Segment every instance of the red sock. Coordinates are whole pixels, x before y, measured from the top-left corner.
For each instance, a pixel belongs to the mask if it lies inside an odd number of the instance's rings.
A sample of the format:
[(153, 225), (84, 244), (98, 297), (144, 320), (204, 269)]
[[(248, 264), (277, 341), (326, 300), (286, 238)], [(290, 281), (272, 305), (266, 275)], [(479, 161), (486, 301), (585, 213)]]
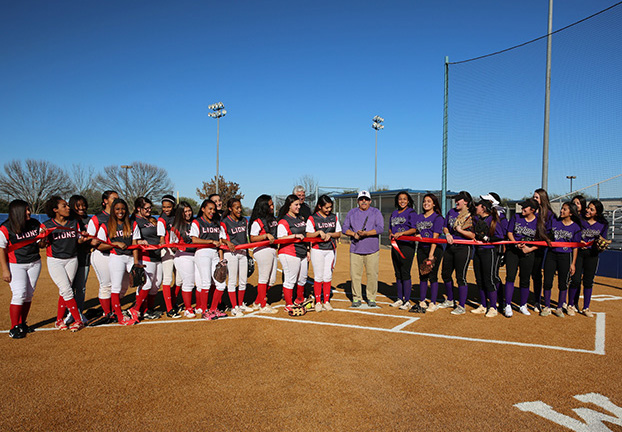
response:
[(111, 296), (110, 302), (113, 309), (117, 317), (119, 323), (123, 322), (124, 321), (124, 317), (122, 311), (120, 301), (120, 294), (118, 293), (112, 293)]
[(217, 309), (218, 305), (220, 302), (224, 291), (216, 290), (214, 293), (212, 301), (210, 310), (213, 311), (214, 311)]
[(201, 291), (201, 307), (203, 311), (207, 311), (208, 309), (208, 303), (209, 293), (209, 289), (205, 289)]
[(304, 285), (297, 285), (297, 293), (296, 300), (299, 304), (300, 303), (304, 302)]
[(22, 319), (22, 315), (23, 305), (20, 305), (10, 304), (10, 312), (11, 326), (14, 327), (19, 324), (20, 324)]
[(327, 282), (324, 282), (323, 285), (323, 291), (324, 303), (328, 303), (330, 301), (331, 287), (331, 281)]
[[(111, 310), (111, 299), (109, 298), (106, 299), (100, 298), (99, 299), (100, 304), (102, 307), (104, 315), (106, 315), (110, 314)], [(118, 297), (119, 297), (118, 293), (117, 296)]]
[(238, 304), (241, 305), (244, 303), (245, 290), (238, 290)]
[(150, 292), (147, 298), (147, 308), (151, 310), (152, 310), (156, 307), (155, 306), (157, 294), (150, 294)]
[(133, 309), (139, 312), (140, 312), (144, 302), (149, 292), (148, 290), (140, 290), (137, 296), (136, 297), (136, 303)]
[(31, 301), (28, 301), (23, 303), (21, 311), (20, 323), (26, 324), (27, 319), (31, 305)]
[(181, 285), (176, 285), (175, 288), (175, 296), (174, 301), (175, 299), (175, 302), (178, 297), (181, 290)]
[(166, 307), (167, 312), (171, 310), (173, 307), (172, 308), (171, 290), (171, 286), (169, 285), (163, 285), (162, 288), (164, 300)]
[(261, 306), (261, 307), (265, 307), (266, 305), (267, 285), (268, 284), (258, 284), (257, 288), (258, 290), (258, 294), (255, 303)]
[(192, 291), (186, 292), (187, 291), (182, 291), (182, 297), (184, 304), (185, 309), (191, 311), (193, 310), (192, 305)]
[(234, 291), (228, 291), (229, 298), (231, 302), (232, 308), (233, 308), (237, 307), (237, 303), (236, 292)]
[(315, 301), (317, 302), (321, 302), (321, 294), (322, 292), (323, 282), (320, 282), (314, 281), (314, 291)]
[(57, 321), (63, 320), (65, 315), (66, 307), (65, 302), (62, 296), (59, 295), (57, 307)]
[[(72, 298), (72, 299), (64, 301), (64, 304), (67, 308), (71, 314), (75, 322), (81, 322), (82, 319), (78, 310), (78, 308), (75, 299)], [(60, 304), (60, 299), (59, 302)]]
[(293, 288), (287, 288), (283, 287), (283, 293), (286, 304), (288, 306), (293, 304), (292, 297), (293, 299)]

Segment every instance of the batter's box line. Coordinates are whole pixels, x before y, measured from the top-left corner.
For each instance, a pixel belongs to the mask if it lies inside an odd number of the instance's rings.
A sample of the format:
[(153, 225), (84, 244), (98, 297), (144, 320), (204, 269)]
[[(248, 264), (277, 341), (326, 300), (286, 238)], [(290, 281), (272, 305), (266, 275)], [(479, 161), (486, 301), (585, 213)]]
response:
[(402, 330), (420, 318), (406, 318), (402, 316), (342, 309), (335, 308), (334, 311), (376, 315), (386, 317), (407, 319), (404, 323), (390, 329), (350, 324), (334, 323), (314, 321), (301, 319), (285, 318), (271, 316), (250, 314), (248, 317), (273, 320), (326, 326), (350, 328), (357, 329), (393, 333), (397, 333), (420, 336), (444, 339), (466, 341), (533, 348), (537, 348), (571, 352), (601, 355), (605, 355), (605, 313), (600, 312), (596, 313), (595, 349), (591, 350), (550, 345), (490, 339), (475, 338), (460, 336), (418, 332)]

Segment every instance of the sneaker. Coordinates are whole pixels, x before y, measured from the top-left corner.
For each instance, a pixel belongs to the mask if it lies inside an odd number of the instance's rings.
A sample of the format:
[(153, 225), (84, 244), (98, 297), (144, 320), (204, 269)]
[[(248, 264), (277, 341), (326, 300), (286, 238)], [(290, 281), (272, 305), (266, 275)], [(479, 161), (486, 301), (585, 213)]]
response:
[(255, 311), (259, 310), (260, 308), (261, 310), (261, 305), (254, 302), (253, 303), (250, 307)]
[(458, 315), (466, 314), (465, 313), (465, 308), (459, 305), (457, 305), (454, 310), (451, 311), (451, 314)]
[(64, 331), (68, 329), (68, 327), (63, 320), (57, 320), (55, 324), (55, 328), (59, 330)]
[(397, 308), (403, 305), (405, 303), (400, 299), (397, 300), (389, 305), (390, 307), (394, 307)]
[(563, 309), (562, 308), (558, 308), (554, 310), (553, 313), (556, 316), (562, 318), (564, 317)]
[(153, 309), (149, 309), (144, 313), (143, 318), (145, 319), (152, 320), (159, 319), (162, 315), (162, 313), (157, 311), (151, 310)]
[(239, 306), (236, 306), (236, 307), (232, 309), (232, 316), (235, 317), (243, 317), (244, 315), (243, 311), (241, 310)]
[(400, 311), (401, 310), (409, 310), (411, 307), (411, 305), (409, 301), (408, 301), (399, 306)]
[(574, 305), (569, 305), (566, 311), (569, 316), (575, 316), (577, 311), (577, 310)]
[(379, 308), (379, 307), (375, 301), (368, 301), (368, 307), (371, 308)]
[(534, 312), (539, 313), (541, 313), (544, 308), (539, 304), (535, 304), (534, 307)]
[(318, 302), (316, 302), (315, 307), (316, 308), (314, 308), (316, 312), (321, 312), (323, 310), (322, 303)]
[(496, 317), (498, 314), (497, 309), (493, 307), (489, 308), (485, 315), (485, 317)]
[(27, 333), (33, 333), (35, 330), (33, 328), (29, 326), (26, 323), (22, 323), (18, 325), (22, 328), (22, 330)]
[(248, 306), (244, 303), (237, 308), (243, 312), (253, 312), (254, 310), (254, 309)]
[(203, 312), (202, 308), (195, 308), (194, 311), (195, 311), (195, 315), (202, 316)]
[(120, 325), (127, 326), (131, 326), (137, 324), (137, 321), (133, 319), (125, 317), (124, 317), (123, 321), (119, 322)]
[(435, 304), (436, 303), (432, 303), (427, 307), (426, 311), (431, 313), (434, 312), (440, 308), (439, 305)]
[(9, 330), (9, 337), (13, 338), (14, 339), (21, 339), (26, 337), (27, 333), (20, 325), (15, 326)]
[(166, 314), (168, 318), (171, 318), (176, 319), (181, 317), (181, 315), (174, 309), (172, 309), (168, 311), (167, 310)]
[(512, 317), (513, 315), (513, 313), (511, 305), (506, 305), (504, 308), (504, 315), (508, 318)]
[(426, 311), (426, 309), (421, 307), (420, 304), (417, 303), (412, 306), (412, 307), (409, 311), (409, 312), (414, 313), (425, 313)]
[(445, 301), (439, 304), (438, 307), (441, 308), (454, 308), (455, 306), (455, 302), (452, 300), (445, 300)]
[(216, 310), (212, 312), (218, 317), (216, 318), (222, 318), (227, 317), (227, 314), (224, 312), (217, 309)]
[(586, 308), (587, 309), (583, 309), (582, 313), (587, 317), (592, 318), (594, 317), (594, 314), (590, 310)]
[(351, 307), (353, 308), (357, 308), (361, 307), (362, 302), (360, 300), (356, 300), (352, 302)]
[(303, 299), (298, 299), (298, 298), (294, 300), (293, 304), (296, 306), (302, 306), (305, 301), (304, 297)]
[(130, 319), (134, 320), (134, 321), (138, 322), (140, 321), (139, 312), (134, 309), (135, 308), (130, 308), (129, 311), (130, 315)]
[(333, 309), (332, 304), (331, 306), (330, 302), (325, 302), (323, 305), (323, 310), (326, 311), (332, 311)]
[(550, 308), (545, 306), (546, 307), (541, 307), (540, 316), (549, 316), (551, 314), (551, 310)]
[(85, 327), (83, 322), (82, 321), (78, 321), (73, 323), (69, 326), (69, 327), (70, 332), (76, 332), (84, 328)]
[(258, 309), (258, 313), (263, 314), (275, 314), (278, 312), (277, 309), (273, 308), (269, 305), (264, 306), (266, 307), (261, 307)]
[[(284, 310), (284, 311), (288, 313), (292, 311), (293, 311), (294, 307), (294, 305), (287, 305), (283, 308)], [(360, 302), (359, 305), (360, 307)]]
[(522, 305), (521, 307), (520, 305), (519, 311), (524, 315), (529, 316), (531, 315), (528, 309), (527, 305)]
[(218, 319), (218, 317), (213, 311), (209, 311), (209, 310), (202, 314), (202, 318), (209, 321)]
[(186, 318), (193, 318), (196, 316), (195, 312), (191, 309), (186, 309), (183, 313), (183, 317)]
[(474, 314), (486, 314), (487, 310), (486, 309), (483, 305), (480, 305), (478, 308), (474, 309), (473, 308), (470, 312)]

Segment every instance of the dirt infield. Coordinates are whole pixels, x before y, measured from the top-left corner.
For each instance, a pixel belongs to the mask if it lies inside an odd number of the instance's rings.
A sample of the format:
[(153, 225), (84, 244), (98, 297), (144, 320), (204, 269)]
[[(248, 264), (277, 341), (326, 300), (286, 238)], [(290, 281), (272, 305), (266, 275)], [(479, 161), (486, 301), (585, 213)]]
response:
[[(388, 249), (381, 252), (379, 309), (350, 309), (348, 245), (340, 245), (333, 284), (333, 312), (310, 313), (300, 318), (290, 318), (281, 308), (276, 315), (248, 314), (244, 317), (209, 321), (187, 319), (146, 321), (132, 327), (110, 326), (89, 327), (75, 334), (53, 330), (58, 292), (44, 266), (28, 322), (38, 330), (21, 341), (8, 338), (10, 289), (4, 282), (0, 291), (0, 330), (0, 376), (5, 384), (0, 399), (0, 430), (158, 431), (215, 430), (337, 431), (354, 430), (595, 430), (599, 418), (609, 417), (608, 429), (622, 431), (622, 378), (622, 280), (596, 278), (592, 308), (596, 318), (523, 316), (487, 318), (469, 313), (454, 317), (447, 309), (425, 314), (414, 314), (388, 307), (394, 280)], [(88, 306), (97, 306), (97, 280), (91, 271), (87, 289)], [(257, 277), (253, 275), (247, 298), (252, 301)], [(279, 297), (280, 284), (269, 295)], [(477, 300), (472, 286), (468, 298)], [(133, 291), (124, 304), (130, 305)]]

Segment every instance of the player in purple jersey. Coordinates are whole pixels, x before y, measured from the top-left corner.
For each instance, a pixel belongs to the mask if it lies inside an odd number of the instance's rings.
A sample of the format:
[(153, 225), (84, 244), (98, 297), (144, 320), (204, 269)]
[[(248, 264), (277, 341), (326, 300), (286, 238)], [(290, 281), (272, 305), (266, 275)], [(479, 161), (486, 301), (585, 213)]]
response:
[[(416, 231), (416, 223), (418, 216), (413, 207), (413, 199), (407, 192), (403, 191), (397, 193), (394, 200), (396, 209), (391, 215), (389, 221), (390, 226), (389, 235), (391, 240), (395, 240), (403, 256), (400, 255), (395, 248), (391, 248), (391, 257), (396, 280), (397, 292), (397, 300), (393, 303), (389, 305), (392, 307), (398, 307), (403, 310), (407, 310), (411, 309), (410, 300), (412, 288), (411, 274), (411, 270), (414, 257), (416, 244), (414, 242), (398, 240), (402, 236), (412, 236)], [(424, 301), (425, 297), (420, 300)]]
[[(535, 312), (539, 313), (542, 309), (541, 303), (542, 285), (542, 269), (545, 255), (548, 249), (549, 248), (541, 247), (535, 251), (533, 268), (532, 269), (532, 275), (534, 290), (535, 303), (534, 308)], [(555, 215), (551, 207), (547, 191), (545, 189), (539, 188), (534, 191), (533, 198), (537, 201), (539, 208), (537, 215), (539, 222), (546, 227), (549, 225), (550, 221)]]
[[(444, 253), (441, 273), (446, 288), (447, 298), (439, 307), (444, 308), (455, 308), (451, 313), (455, 315), (460, 315), (465, 313), (465, 305), (468, 292), (468, 286), (466, 280), (466, 275), (469, 263), (473, 255), (473, 246), (454, 243), (454, 239), (461, 239), (472, 240), (476, 237), (471, 228), (463, 229), (465, 222), (472, 218), (475, 211), (471, 195), (465, 191), (461, 191), (458, 195), (454, 197), (455, 203), (455, 208), (450, 209), (445, 220), (445, 226), (443, 230), (447, 240), (447, 246)], [(453, 280), (452, 275), (455, 271), (459, 294), (459, 302), (455, 306), (453, 291)], [(461, 218), (464, 214), (465, 218)]]
[[(181, 290), (182, 280), (175, 274), (174, 263), (174, 253), (171, 248), (161, 248), (162, 268), (163, 275), (162, 278), (162, 289), (166, 310), (167, 317), (172, 318), (179, 318), (181, 317), (176, 308), (176, 301), (178, 294), (176, 287), (172, 285), (174, 278), (177, 285)], [(157, 233), (160, 238), (160, 244), (165, 244), (170, 243), (170, 232), (174, 218), (176, 207), (176, 199), (171, 195), (164, 195), (161, 202), (162, 211), (158, 219), (157, 226)]]
[(587, 202), (584, 196), (582, 195), (576, 195), (572, 198), (572, 202), (577, 208), (577, 212), (581, 219), (585, 219), (586, 215), (587, 207)]
[[(584, 297), (584, 304), (582, 312), (586, 317), (594, 317), (593, 313), (589, 310), (592, 293), (594, 277), (598, 266), (600, 252), (595, 246), (579, 248), (575, 270), (571, 284), (567, 311), (570, 316), (577, 311), (578, 301), (581, 285), (581, 279), (583, 279)], [(603, 216), (604, 208), (602, 203), (598, 200), (592, 200), (587, 207), (585, 213), (585, 219), (581, 221), (581, 242), (587, 243), (595, 240), (600, 237), (607, 238), (608, 224), (607, 220)]]
[[(556, 246), (549, 249), (546, 256), (544, 266), (544, 278), (543, 285), (545, 300), (545, 305), (539, 314), (542, 316), (547, 316), (551, 314), (550, 305), (551, 291), (556, 270), (558, 275), (558, 282), (559, 294), (557, 308), (553, 313), (559, 317), (563, 317), (563, 306), (566, 301), (567, 291), (570, 285), (572, 275), (575, 273), (575, 269), (578, 250), (576, 247), (560, 247)], [(550, 239), (557, 242), (579, 242), (581, 238), (581, 221), (576, 211), (576, 207), (572, 202), (567, 202), (562, 205), (560, 212), (560, 216), (552, 219), (548, 226)]]
[[(420, 303), (413, 306), (409, 311), (422, 313), (435, 311), (440, 307), (437, 305), (438, 287), (438, 270), (441, 263), (443, 252), (443, 248), (439, 245), (435, 243), (429, 243), (419, 242), (417, 250), (417, 258), (419, 270), (420, 292)], [(443, 231), (444, 219), (441, 214), (441, 208), (437, 197), (433, 194), (427, 193), (424, 197), (422, 204), (423, 212), (416, 220), (416, 227), (418, 235), (425, 238), (439, 238)], [(433, 266), (431, 271), (425, 275), (421, 273), (422, 266), (426, 260), (433, 261)], [(427, 296), (428, 283), (430, 288), (430, 304), (426, 305), (425, 300)]]

